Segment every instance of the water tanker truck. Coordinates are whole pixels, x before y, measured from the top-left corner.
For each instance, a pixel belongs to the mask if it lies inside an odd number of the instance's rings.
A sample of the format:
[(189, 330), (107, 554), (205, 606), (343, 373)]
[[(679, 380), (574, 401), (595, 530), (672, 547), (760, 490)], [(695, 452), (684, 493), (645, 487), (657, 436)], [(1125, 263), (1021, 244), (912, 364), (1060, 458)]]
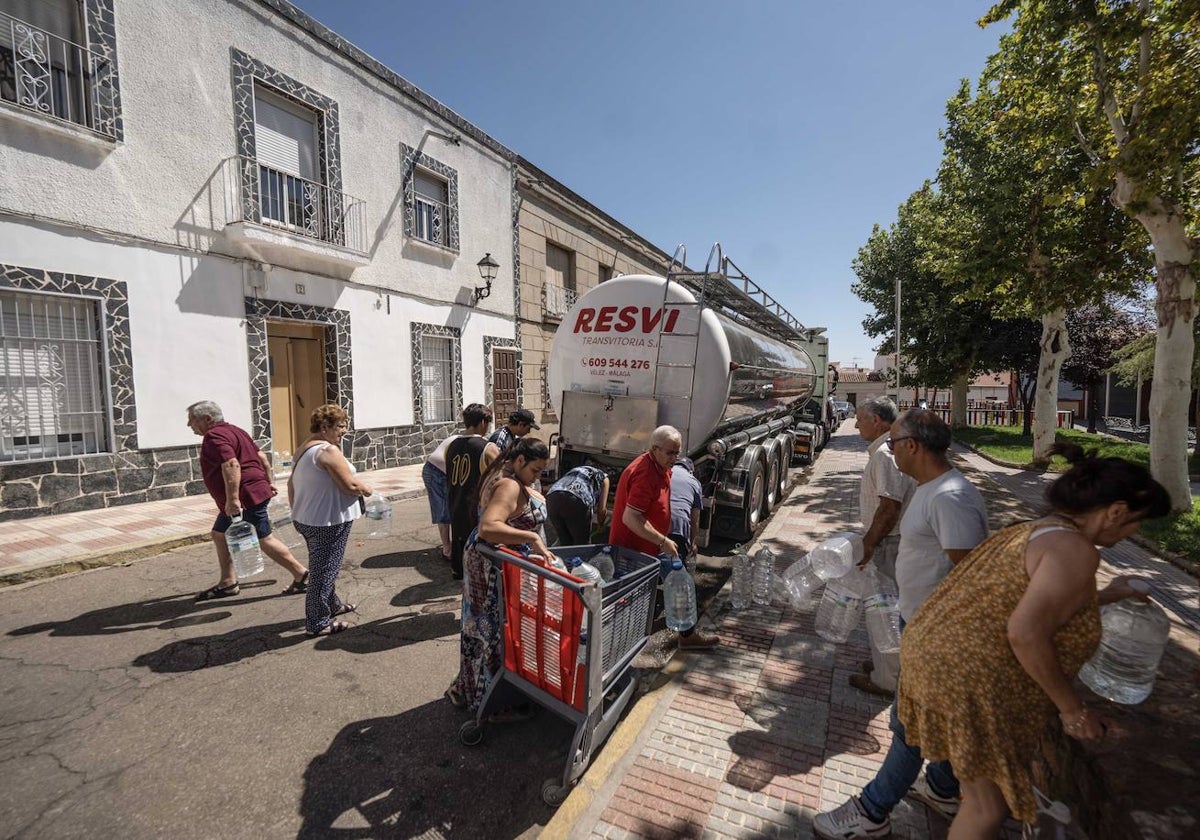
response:
[(554, 338), (547, 375), (550, 394), (561, 421), (557, 441), (557, 472), (591, 462), (615, 473), (648, 448), (651, 432), (667, 423), (681, 430), (684, 451), (693, 458), (705, 499), (697, 542), (705, 546), (710, 532), (745, 540), (780, 502), (787, 488), (791, 466), (810, 462), (830, 432), (825, 422), (827, 342), (819, 329), (807, 329), (716, 250), (719, 271), (669, 271), (667, 278), (644, 275), (623, 276), (604, 282), (580, 297), (566, 314)]

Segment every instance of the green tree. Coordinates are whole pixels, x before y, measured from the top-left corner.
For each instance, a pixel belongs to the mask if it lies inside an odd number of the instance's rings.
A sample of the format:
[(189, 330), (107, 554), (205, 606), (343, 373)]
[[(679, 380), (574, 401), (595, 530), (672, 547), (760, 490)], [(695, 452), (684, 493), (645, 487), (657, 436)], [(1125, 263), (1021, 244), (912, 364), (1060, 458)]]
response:
[(1089, 160), (1091, 183), (1106, 190), (1111, 202), (1143, 227), (1154, 248), (1157, 326), (1150, 450), (1151, 471), (1167, 488), (1177, 511), (1192, 508), (1186, 457), (1186, 428), (1194, 347), (1196, 267), (1200, 251), (1200, 97), (1200, 5), (1194, 0), (1001, 0), (980, 20), (984, 25), (1012, 18), (1012, 32), (1001, 40), (1013, 74), (996, 80), (999, 88), (1015, 103), (1015, 112), (1028, 124), (1040, 124), (1055, 132), (1070, 131)]
[(1130, 312), (1115, 302), (1107, 301), (1097, 305), (1089, 305), (1072, 311), (1066, 318), (1073, 354), (1063, 368), (1063, 376), (1086, 392), (1088, 405), (1088, 432), (1095, 433), (1097, 429), (1099, 398), (1099, 386), (1108, 370), (1116, 360), (1115, 352), (1145, 332), (1145, 326)]

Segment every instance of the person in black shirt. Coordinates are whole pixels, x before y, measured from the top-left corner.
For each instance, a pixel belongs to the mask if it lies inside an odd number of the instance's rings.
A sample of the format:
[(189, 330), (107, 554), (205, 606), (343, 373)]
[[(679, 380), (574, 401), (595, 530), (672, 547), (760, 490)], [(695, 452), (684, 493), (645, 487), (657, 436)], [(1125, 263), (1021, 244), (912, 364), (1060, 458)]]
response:
[(464, 433), (449, 444), (446, 450), (446, 470), (450, 516), (451, 555), (450, 560), (453, 580), (461, 580), (463, 575), (463, 554), (468, 537), (478, 523), (477, 495), (480, 478), (487, 468), (501, 453), (500, 449), (484, 437), (492, 421), (491, 408), (474, 402), (463, 409)]

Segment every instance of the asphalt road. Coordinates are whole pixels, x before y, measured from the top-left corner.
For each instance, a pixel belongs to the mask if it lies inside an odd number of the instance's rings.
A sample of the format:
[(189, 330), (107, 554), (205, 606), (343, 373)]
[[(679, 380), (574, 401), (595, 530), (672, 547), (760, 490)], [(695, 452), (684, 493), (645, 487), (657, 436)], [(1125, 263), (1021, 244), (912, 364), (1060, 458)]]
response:
[[(526, 723), (489, 727), (482, 746), (462, 747), (456, 733), (467, 715), (441, 698), (458, 666), (458, 587), (441, 558), (424, 498), (396, 502), (391, 538), (377, 541), (353, 537), (338, 592), (361, 607), (349, 631), (312, 641), (303, 632), (303, 597), (279, 594), (291, 577), (271, 563), (235, 597), (195, 605), (193, 594), (217, 581), (215, 556), (207, 543), (121, 565), (0, 589), (0, 832), (0, 837), (43, 838), (491, 838), (535, 837), (553, 814), (539, 799), (543, 780), (561, 775), (572, 729), (545, 710)], [(701, 560), (701, 601), (715, 593), (728, 573), (727, 544), (715, 544)], [(673, 646), (661, 632), (648, 650), (650, 669), (668, 658)]]

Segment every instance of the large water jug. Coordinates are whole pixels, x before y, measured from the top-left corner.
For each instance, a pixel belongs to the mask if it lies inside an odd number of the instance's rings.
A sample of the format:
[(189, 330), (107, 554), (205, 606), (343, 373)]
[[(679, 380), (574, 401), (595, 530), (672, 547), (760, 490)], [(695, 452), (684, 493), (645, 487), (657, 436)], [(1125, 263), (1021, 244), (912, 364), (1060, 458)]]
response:
[(752, 598), (754, 605), (770, 605), (773, 584), (775, 556), (769, 547), (764, 545), (754, 554), (752, 578)]
[(793, 563), (780, 577), (788, 599), (793, 609), (800, 610), (807, 609), (812, 606), (814, 592), (824, 585), (824, 580), (817, 576), (812, 567), (810, 555), (805, 555)]
[(282, 497), (274, 496), (269, 503), (267, 512), (272, 526), (272, 534), (282, 541), (289, 549), (301, 547), (305, 542), (294, 526), (290, 507)]
[(672, 569), (664, 584), (664, 599), (667, 627), (677, 632), (687, 630), (695, 626), (697, 618), (696, 590), (691, 576), (685, 569), (681, 560), (676, 559), (672, 565)]
[(842, 577), (863, 558), (863, 548), (861, 535), (848, 532), (834, 535), (813, 548), (809, 555), (813, 569), (822, 580), (828, 581)]
[(601, 574), (597, 568), (588, 562), (583, 561), (581, 557), (573, 557), (568, 562), (567, 566), (569, 573), (584, 580), (589, 583), (594, 583), (601, 584), (603, 581)]
[(603, 581), (610, 581), (614, 579), (615, 575), (615, 564), (613, 556), (613, 550), (611, 546), (605, 546), (591, 558), (590, 562), (599, 572)]
[(858, 623), (862, 608), (861, 581), (861, 573), (856, 571), (835, 580), (828, 581), (815, 615), (815, 631), (824, 638), (837, 643), (845, 643)]
[[(1121, 704), (1137, 704), (1147, 698), (1152, 691), (1158, 665), (1164, 651), (1171, 624), (1163, 610), (1153, 603), (1132, 599), (1124, 599), (1105, 606), (1101, 609), (1102, 637), (1097, 653), (1081, 669), (1079, 676), (1086, 685), (1099, 695)], [(1147, 589), (1144, 582), (1135, 580), (1130, 585), (1139, 584)]]
[(900, 614), (898, 604), (898, 590), (891, 580), (881, 576), (872, 574), (867, 576), (872, 585), (865, 598), (863, 606), (868, 635), (873, 648), (880, 653), (895, 653), (899, 651), (900, 643)]
[(225, 532), (226, 543), (232, 558), (236, 577), (240, 579), (251, 577), (264, 571), (264, 564), (255, 527), (238, 516)]
[(735, 548), (735, 553), (732, 561), (731, 592), (731, 604), (734, 610), (744, 609), (751, 604), (753, 595), (753, 572), (751, 558), (742, 550), (742, 546), (738, 544)]
[(365, 516), (368, 526), (366, 539), (383, 539), (389, 537), (391, 532), (392, 512), (391, 504), (379, 493), (373, 493), (365, 501)]

